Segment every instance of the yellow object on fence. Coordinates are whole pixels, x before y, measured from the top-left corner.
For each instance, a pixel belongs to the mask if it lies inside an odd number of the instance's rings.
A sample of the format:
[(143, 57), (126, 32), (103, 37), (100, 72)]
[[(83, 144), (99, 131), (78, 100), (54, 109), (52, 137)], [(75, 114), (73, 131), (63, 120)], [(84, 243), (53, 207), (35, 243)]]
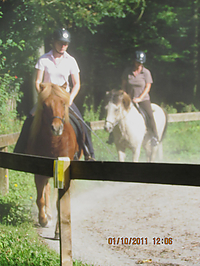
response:
[(53, 168), (54, 176), (54, 184), (55, 188), (62, 189), (63, 189), (66, 184), (67, 184), (69, 177), (69, 171), (66, 170), (68, 169), (70, 164), (70, 160), (69, 157), (58, 157), (58, 159), (56, 160), (54, 160), (54, 170)]

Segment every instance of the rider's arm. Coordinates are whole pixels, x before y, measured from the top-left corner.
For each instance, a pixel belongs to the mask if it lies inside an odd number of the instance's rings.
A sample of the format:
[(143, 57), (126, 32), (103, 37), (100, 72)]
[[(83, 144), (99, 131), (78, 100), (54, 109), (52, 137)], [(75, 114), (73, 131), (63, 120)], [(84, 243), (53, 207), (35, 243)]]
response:
[(40, 83), (42, 83), (44, 72), (45, 71), (37, 69), (36, 74), (35, 86), (38, 93), (40, 93), (41, 89), (40, 88)]
[(133, 98), (133, 102), (136, 103), (138, 103), (142, 101), (145, 96), (149, 93), (151, 87), (151, 83), (146, 83), (145, 89), (144, 90), (140, 96), (136, 98)]
[(79, 73), (75, 73), (77, 74), (71, 74), (72, 81), (73, 87), (71, 90), (70, 95), (70, 106), (73, 102), (73, 101), (78, 93), (80, 89), (80, 77)]

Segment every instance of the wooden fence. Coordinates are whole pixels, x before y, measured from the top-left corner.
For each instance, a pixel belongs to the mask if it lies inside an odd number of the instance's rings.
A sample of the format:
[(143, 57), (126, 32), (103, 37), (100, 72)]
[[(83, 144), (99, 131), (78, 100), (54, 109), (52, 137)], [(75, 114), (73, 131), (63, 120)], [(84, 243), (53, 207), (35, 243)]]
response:
[[(13, 134), (5, 135), (1, 135), (0, 138), (0, 151), (8, 152), (7, 151), (8, 146), (15, 144), (19, 136), (19, 133), (15, 133)], [(4, 195), (8, 192), (9, 186), (8, 169), (6, 169), (0, 168), (0, 193)]]
[[(200, 112), (192, 112), (190, 113), (183, 113), (169, 114), (168, 117), (168, 122), (178, 122), (195, 121), (200, 120)], [(19, 133), (15, 133), (13, 134), (5, 135), (1, 135), (0, 138), (0, 151), (7, 151), (7, 147), (10, 145), (15, 144), (19, 136)], [(1, 192), (4, 196), (8, 191), (9, 186), (8, 169), (4, 169), (0, 168), (0, 194)], [(94, 132), (96, 130), (100, 130), (104, 129), (104, 125), (105, 121), (103, 120), (99, 121), (95, 121), (90, 123), (91, 128)]]
[[(200, 165), (184, 164), (172, 164), (140, 163), (106, 162), (98, 162), (72, 161), (63, 171), (65, 178), (66, 187), (69, 186), (70, 179), (95, 180), (107, 181), (128, 182), (150, 183), (159, 184), (181, 185), (194, 186), (200, 186), (200, 179), (197, 174), (200, 170)], [(54, 159), (35, 156), (15, 154), (14, 153), (0, 152), (0, 167), (7, 168), (19, 171), (23, 171), (42, 175), (53, 176), (55, 160)], [(70, 199), (69, 188), (66, 192), (62, 189), (58, 189), (59, 193), (59, 203), (60, 243), (60, 265), (65, 266), (73, 266), (72, 257), (71, 230), (70, 203)]]
[[(180, 122), (195, 121), (200, 120), (200, 112), (192, 112), (190, 113), (183, 113), (169, 114), (168, 117), (168, 122)], [(97, 121), (91, 122), (91, 126), (92, 130), (97, 130), (104, 129), (105, 120), (100, 120), (102, 121)]]
[[(193, 186), (200, 186), (200, 179), (197, 174), (200, 170), (200, 165), (190, 164), (179, 164), (157, 163), (144, 163), (110, 162), (102, 162), (98, 161), (94, 162), (77, 161), (73, 161), (67, 165), (63, 171), (65, 178), (65, 183), (67, 187), (71, 179), (94, 180), (108, 181), (148, 183), (161, 184), (180, 185)], [(10, 169), (20, 171), (49, 176), (53, 176), (55, 171), (54, 167), (56, 159), (27, 155), (23, 155), (6, 152), (7, 146), (15, 143), (18, 137), (17, 132), (16, 134), (0, 136), (0, 147), (2, 147), (0, 153), (0, 167), (4, 168), (0, 174), (4, 175), (1, 183), (4, 188), (8, 186), (8, 179), (6, 169)], [(72, 266), (71, 233), (70, 202), (69, 189), (66, 192), (61, 188), (59, 188), (59, 199), (60, 211), (59, 215), (60, 229), (60, 265), (65, 266)], [(199, 113), (169, 115), (169, 122), (187, 121), (200, 120), (200, 113)], [(105, 121), (100, 121), (98, 127), (96, 122), (91, 123), (93, 130), (102, 129), (102, 125)], [(3, 185), (3, 181), (5, 181), (7, 185)], [(70, 206), (67, 209), (66, 206)]]

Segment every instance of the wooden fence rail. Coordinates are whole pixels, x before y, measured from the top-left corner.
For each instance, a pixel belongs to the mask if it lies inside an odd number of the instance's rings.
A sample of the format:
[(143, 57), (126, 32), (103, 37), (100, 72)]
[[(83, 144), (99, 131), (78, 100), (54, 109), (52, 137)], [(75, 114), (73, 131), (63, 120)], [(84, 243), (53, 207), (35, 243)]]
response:
[[(15, 144), (19, 136), (19, 133), (13, 133), (15, 134), (1, 135), (0, 136), (0, 151), (2, 151), (7, 152), (7, 148), (10, 144), (11, 145)], [(0, 168), (0, 193), (3, 195), (5, 195), (7, 192), (8, 194), (9, 186), (8, 169), (6, 169)]]
[[(169, 123), (176, 122), (183, 122), (192, 121), (196, 121), (200, 120), (200, 112), (191, 112), (189, 113), (182, 113), (168, 114), (168, 121)], [(91, 126), (92, 130), (97, 130), (104, 129), (105, 120), (101, 120), (99, 121), (95, 121), (91, 122)]]
[[(141, 163), (107, 162), (98, 162), (72, 161), (69, 165), (69, 167), (64, 169), (63, 173), (68, 175), (67, 182), (71, 179), (99, 180), (104, 181), (131, 182), (178, 185), (196, 186), (200, 186), (200, 180), (198, 174), (200, 170), (200, 165), (186, 164), (168, 164), (164, 163), (160, 164), (154, 163)], [(4, 152), (0, 152), (0, 167), (7, 168), (19, 171), (23, 171), (41, 175), (54, 176), (54, 171), (55, 159), (36, 156), (24, 155)], [(70, 204), (69, 188), (66, 192), (62, 189), (58, 189), (59, 193), (60, 240), (60, 266), (72, 266), (73, 264), (72, 260), (71, 229)]]
[[(183, 113), (169, 114), (168, 117), (168, 122), (177, 122), (195, 121), (200, 120), (200, 112), (192, 112), (190, 113)], [(0, 151), (7, 151), (7, 147), (10, 145), (15, 144), (19, 136), (19, 133), (15, 133), (13, 134), (5, 135), (1, 135), (0, 138)], [(0, 168), (0, 193), (4, 195), (8, 192), (9, 186), (8, 169), (4, 169)], [(90, 123), (92, 130), (100, 130), (104, 129), (104, 125), (105, 121), (103, 120), (99, 121), (95, 121)]]

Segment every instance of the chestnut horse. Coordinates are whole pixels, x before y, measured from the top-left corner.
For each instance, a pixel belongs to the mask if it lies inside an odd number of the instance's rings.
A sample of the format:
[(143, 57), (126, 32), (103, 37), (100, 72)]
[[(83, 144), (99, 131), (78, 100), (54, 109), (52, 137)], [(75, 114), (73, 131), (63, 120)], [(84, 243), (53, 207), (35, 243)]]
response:
[[(81, 154), (79, 145), (78, 145), (75, 132), (69, 121), (69, 93), (66, 92), (65, 88), (51, 83), (44, 83), (40, 85), (41, 91), (38, 96), (38, 103), (33, 122), (31, 126), (30, 135), (27, 149), (29, 154), (56, 158), (59, 157), (69, 157), (72, 161), (76, 152), (77, 153), (79, 158)], [(50, 190), (49, 177), (43, 176), (35, 175), (35, 181), (37, 192), (37, 204), (39, 212), (39, 222), (42, 227), (46, 226), (51, 218), (50, 207)]]

